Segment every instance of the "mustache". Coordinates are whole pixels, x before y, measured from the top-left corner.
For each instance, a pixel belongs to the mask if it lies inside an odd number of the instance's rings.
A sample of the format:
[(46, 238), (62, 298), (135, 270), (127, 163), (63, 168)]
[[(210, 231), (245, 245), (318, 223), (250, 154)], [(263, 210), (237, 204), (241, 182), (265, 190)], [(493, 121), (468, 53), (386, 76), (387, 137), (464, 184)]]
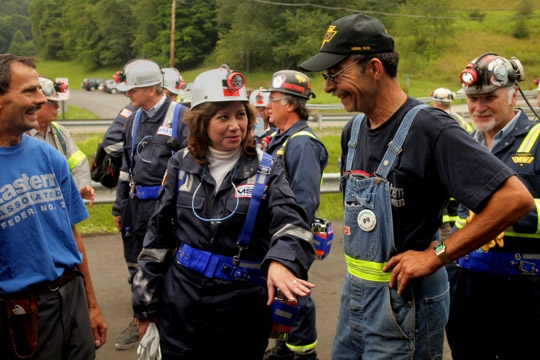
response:
[(474, 116), (481, 117), (485, 117), (489, 116), (493, 117), (493, 113), (489, 112), (483, 112), (477, 113), (479, 112), (473, 112), (472, 114), (473, 118)]

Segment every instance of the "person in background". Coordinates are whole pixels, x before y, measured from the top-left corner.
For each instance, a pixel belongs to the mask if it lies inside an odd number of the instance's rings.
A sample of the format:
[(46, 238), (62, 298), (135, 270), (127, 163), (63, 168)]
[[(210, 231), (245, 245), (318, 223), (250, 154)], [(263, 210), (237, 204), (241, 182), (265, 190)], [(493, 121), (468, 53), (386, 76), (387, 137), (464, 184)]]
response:
[[(338, 323), (332, 353), (332, 359), (442, 359), (444, 344), (444, 329), (447, 322), (450, 299), (449, 286), (445, 265), (469, 253), (535, 208), (534, 199), (512, 170), (468, 136), (452, 117), (446, 113), (405, 95), (397, 80), (399, 57), (393, 38), (378, 19), (358, 12), (336, 20), (330, 24), (318, 54), (298, 66), (303, 71), (324, 71), (324, 91), (338, 97), (347, 111), (360, 113), (345, 126), (342, 135), (342, 153), (343, 175), (341, 179), (344, 210), (344, 248), (347, 270), (342, 292)], [(433, 240), (441, 224), (442, 212), (451, 195), (478, 214), (468, 226), (454, 233), (442, 243)]]
[(446, 112), (455, 119), (458, 123), (466, 132), (470, 134), (474, 130), (470, 123), (469, 123), (458, 114), (452, 111), (451, 108), (452, 101), (455, 99), (455, 93), (448, 89), (444, 88), (438, 88), (431, 93), (431, 97), (433, 101), (432, 106), (440, 109)]
[[(118, 86), (119, 90), (125, 91), (133, 106), (139, 108), (129, 116), (124, 133), (123, 159), (112, 212), (116, 226), (122, 233), (124, 255), (129, 271), (128, 283), (132, 285), (133, 277), (138, 269), (137, 259), (142, 248), (144, 236), (150, 217), (153, 213), (169, 158), (177, 151), (186, 146), (187, 126), (183, 121), (187, 107), (170, 100), (162, 91), (163, 74), (159, 65), (151, 60), (143, 59), (136, 59), (129, 62), (118, 75), (120, 82)], [(139, 340), (139, 332), (133, 317), (129, 325), (120, 335), (116, 341), (115, 346), (119, 351), (135, 347)]]
[[(324, 169), (328, 161), (328, 154), (326, 148), (308, 125), (309, 110), (306, 104), (310, 97), (315, 97), (311, 90), (311, 81), (308, 76), (300, 72), (291, 70), (282, 70), (273, 74), (270, 89), (266, 90), (269, 94), (267, 105), (270, 123), (277, 129), (277, 133), (273, 136), (266, 151), (282, 164), (288, 181), (299, 205), (303, 208), (307, 215), (309, 224), (313, 223), (320, 201), (320, 186)], [(276, 345), (265, 353), (264, 360), (293, 359), (317, 359), (316, 347), (317, 343), (316, 316), (315, 304), (310, 295), (298, 299), (300, 310), (291, 332), (286, 340), (276, 340)]]
[(263, 152), (267, 147), (272, 135), (276, 130), (270, 125), (269, 120), (268, 109), (267, 109), (269, 93), (265, 91), (265, 89), (261, 87), (259, 89), (251, 91), (249, 95), (249, 101), (251, 105), (255, 108), (256, 112), (256, 122), (254, 126), (254, 132), (256, 141), (260, 145)]
[(88, 266), (88, 261), (83, 241), (75, 226), (89, 216), (64, 156), (44, 142), (27, 135), (26, 132), (38, 126), (37, 111), (49, 101), (45, 97), (33, 59), (9, 54), (0, 54), (0, 160), (4, 169), (0, 172), (0, 186), (2, 193), (0, 204), (0, 303), (0, 355), (2, 359), (13, 360), (22, 358), (92, 360), (96, 359), (96, 350), (106, 342), (107, 326), (97, 303)]
[(173, 102), (177, 102), (178, 94), (186, 88), (186, 84), (181, 75), (179, 71), (175, 68), (163, 68), (163, 91), (169, 98)]
[[(508, 59), (493, 53), (486, 53), (473, 60), (460, 75), (467, 98), (468, 110), (476, 130), (473, 134), (474, 139), (513, 170), (525, 186), (527, 193), (534, 197), (537, 205), (534, 209), (517, 219), (498, 236), (485, 237), (482, 246), (465, 256), (455, 257), (455, 263), (447, 266), (451, 289), (450, 317), (446, 328), (446, 332), (453, 359), (535, 359), (540, 353), (540, 329), (535, 325), (540, 323), (540, 233), (538, 225), (538, 205), (540, 201), (540, 125), (528, 118), (524, 110), (516, 108), (519, 82), (524, 80), (525, 76), (521, 62), (515, 58)], [(456, 228), (465, 230), (474, 223), (474, 216), (467, 207), (460, 204)]]
[(29, 135), (39, 139), (45, 141), (63, 154), (67, 159), (71, 173), (74, 178), (82, 198), (88, 200), (90, 205), (94, 204), (95, 192), (91, 185), (90, 169), (87, 157), (83, 152), (78, 149), (69, 132), (65, 127), (55, 122), (58, 116), (61, 101), (69, 100), (69, 91), (67, 85), (63, 83), (58, 83), (47, 77), (41, 76), (39, 78), (42, 90), (47, 99), (46, 104), (37, 111), (38, 126), (28, 131)]
[(256, 116), (248, 102), (243, 75), (223, 66), (199, 74), (193, 83), (191, 111), (185, 116), (189, 127), (188, 147), (178, 152), (170, 159), (154, 213), (150, 221), (139, 260), (140, 269), (134, 280), (134, 312), (139, 321), (141, 338), (152, 321), (158, 324), (163, 359), (236, 359), (243, 360), (262, 359), (270, 335), (271, 315), (269, 306), (274, 300), (277, 287), (290, 301), (296, 296), (307, 296), (314, 285), (306, 281), (308, 270), (315, 257), (311, 234), (304, 212), (295, 200), (280, 163), (272, 161), (270, 156), (257, 149), (251, 133)]

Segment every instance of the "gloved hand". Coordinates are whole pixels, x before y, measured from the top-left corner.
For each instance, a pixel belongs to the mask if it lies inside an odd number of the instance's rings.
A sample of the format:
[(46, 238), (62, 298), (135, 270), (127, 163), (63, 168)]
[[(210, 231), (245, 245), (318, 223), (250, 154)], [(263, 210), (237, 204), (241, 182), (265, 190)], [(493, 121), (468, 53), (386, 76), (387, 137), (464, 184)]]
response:
[(140, 340), (139, 345), (137, 350), (138, 360), (162, 360), (160, 345), (160, 339), (158, 330), (156, 324), (151, 321), (142, 339)]
[[(489, 250), (497, 245), (502, 248), (504, 245), (504, 232), (501, 232), (495, 239), (491, 240), (487, 243), (480, 247), (485, 252), (489, 251)], [(469, 215), (466, 220), (466, 223), (470, 223), (476, 214), (470, 210)]]

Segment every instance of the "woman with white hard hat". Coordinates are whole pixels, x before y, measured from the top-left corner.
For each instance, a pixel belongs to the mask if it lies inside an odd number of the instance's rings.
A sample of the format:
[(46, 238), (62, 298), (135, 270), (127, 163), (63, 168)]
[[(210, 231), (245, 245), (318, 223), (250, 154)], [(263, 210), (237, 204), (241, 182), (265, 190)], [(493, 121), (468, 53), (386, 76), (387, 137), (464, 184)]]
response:
[(312, 242), (312, 234), (303, 211), (296, 202), (281, 166), (257, 148), (251, 134), (256, 117), (249, 104), (243, 75), (223, 66), (201, 73), (194, 81), (192, 92), (192, 107), (186, 118), (189, 128), (188, 147), (174, 155), (170, 160), (154, 215), (150, 221), (138, 262), (140, 269), (134, 280), (134, 313), (139, 320), (141, 337), (155, 322), (159, 330), (162, 359), (262, 359), (268, 344), (272, 319), (271, 305), (278, 289), (290, 300), (309, 294), (314, 285), (306, 281), (309, 267), (315, 258)]

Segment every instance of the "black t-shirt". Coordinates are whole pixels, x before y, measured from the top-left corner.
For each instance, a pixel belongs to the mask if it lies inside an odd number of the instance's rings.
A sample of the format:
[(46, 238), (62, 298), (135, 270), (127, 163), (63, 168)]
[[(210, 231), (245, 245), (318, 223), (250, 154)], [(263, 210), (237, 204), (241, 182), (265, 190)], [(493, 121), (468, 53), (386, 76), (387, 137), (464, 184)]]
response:
[[(490, 195), (514, 172), (492, 155), (487, 149), (476, 142), (445, 111), (429, 107), (421, 110), (417, 113), (403, 145), (403, 150), (397, 158), (388, 176), (390, 185), (395, 245), (399, 252), (411, 249), (424, 250), (431, 242), (441, 223), (442, 212), (450, 196), (477, 212), (484, 208)], [(404, 105), (386, 122), (374, 130), (369, 129), (369, 119), (365, 118), (361, 125), (352, 170), (361, 170), (373, 175), (404, 117), (409, 110), (421, 102), (409, 97)], [(342, 169), (346, 166), (347, 153), (352, 124), (352, 119), (344, 128), (342, 136)]]

